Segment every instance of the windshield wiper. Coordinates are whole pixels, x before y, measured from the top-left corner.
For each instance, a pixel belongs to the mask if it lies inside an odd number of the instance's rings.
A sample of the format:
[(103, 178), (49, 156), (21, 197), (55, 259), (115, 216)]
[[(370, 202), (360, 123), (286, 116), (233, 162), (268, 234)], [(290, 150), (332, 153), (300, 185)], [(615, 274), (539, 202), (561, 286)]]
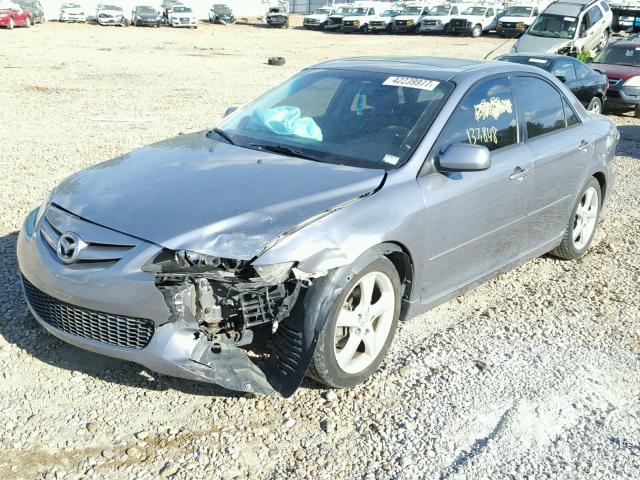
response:
[(271, 152), (310, 160), (315, 161), (322, 161), (317, 158), (304, 153), (299, 150), (289, 147), (281, 145), (260, 144), (252, 143), (250, 145), (258, 149)]
[(234, 145), (236, 145), (235, 144), (228, 134), (222, 130), (217, 128), (215, 128), (209, 133), (213, 132), (217, 134), (228, 142), (229, 144)]

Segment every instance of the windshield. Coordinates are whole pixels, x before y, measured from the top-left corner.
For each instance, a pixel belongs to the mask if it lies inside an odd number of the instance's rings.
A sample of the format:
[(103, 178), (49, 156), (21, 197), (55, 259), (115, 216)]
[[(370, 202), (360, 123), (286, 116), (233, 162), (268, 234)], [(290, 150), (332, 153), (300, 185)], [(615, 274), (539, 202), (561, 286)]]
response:
[(101, 8), (104, 10), (118, 11), (122, 11), (122, 8), (118, 6), (109, 5), (105, 5)]
[(139, 6), (141, 7), (136, 7), (136, 12), (139, 13), (146, 13), (153, 14), (157, 13), (152, 7), (146, 6)]
[(312, 69), (302, 72), (235, 113), (219, 126), (224, 135), (214, 137), (222, 142), (225, 136), (236, 145), (247, 148), (271, 150), (275, 148), (297, 152), (299, 156), (323, 162), (375, 168), (391, 168), (402, 165), (410, 156), (421, 140), (453, 88), (452, 83), (406, 77), (395, 77), (388, 74), (356, 71)]
[(417, 15), (421, 14), (423, 7), (417, 7), (413, 6), (415, 7), (407, 7), (403, 10), (401, 14), (404, 15)]
[(608, 46), (596, 56), (592, 63), (598, 63), (629, 66), (640, 67), (640, 46), (636, 47), (635, 46), (627, 47), (616, 47)]
[(463, 11), (462, 15), (467, 15), (482, 16), (485, 14), (486, 8), (484, 7), (470, 7)]
[(327, 15), (331, 13), (331, 10), (329, 9), (323, 8), (319, 8), (314, 11), (314, 14), (321, 15)]
[(434, 16), (444, 16), (449, 14), (450, 8), (450, 7), (442, 5), (436, 7), (429, 12), (429, 15)]
[(214, 5), (214, 12), (219, 13), (227, 14), (231, 13), (231, 12), (230, 8), (226, 5)]
[(80, 8), (82, 7), (78, 4), (74, 3), (63, 3), (61, 8), (65, 9), (66, 8), (70, 9), (73, 8)]
[(507, 8), (505, 12), (505, 16), (528, 17), (530, 16), (532, 11), (532, 7), (514, 6), (512, 6)]
[(192, 11), (190, 7), (179, 6), (173, 8), (172, 11), (176, 13), (191, 13)]
[(386, 10), (380, 15), (383, 17), (392, 17), (397, 15), (396, 11), (394, 10)]
[(365, 15), (367, 10), (366, 8), (354, 8), (349, 11), (348, 15), (352, 16), (356, 16)]
[(341, 7), (336, 10), (335, 15), (346, 15), (352, 10), (349, 8), (345, 7)]
[(576, 30), (577, 22), (576, 17), (570, 17), (561, 15), (543, 14), (537, 18), (528, 30), (527, 34), (541, 37), (560, 38), (568, 39), (573, 38)]

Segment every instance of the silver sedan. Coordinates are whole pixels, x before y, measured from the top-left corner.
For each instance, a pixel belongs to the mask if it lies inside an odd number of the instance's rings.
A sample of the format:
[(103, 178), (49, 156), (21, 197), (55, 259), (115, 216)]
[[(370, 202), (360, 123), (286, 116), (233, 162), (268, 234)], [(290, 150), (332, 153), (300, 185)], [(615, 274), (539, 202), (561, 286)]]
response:
[(242, 108), (232, 111), (216, 128), (163, 141), (77, 173), (61, 183), (25, 221), (18, 240), (18, 257), (27, 302), (38, 322), (51, 333), (78, 347), (139, 363), (164, 374), (219, 384), (233, 390), (291, 395), (307, 374), (330, 387), (352, 387), (364, 381), (378, 368), (390, 346), (399, 321), (414, 317), (481, 281), (546, 252), (567, 260), (586, 254), (615, 179), (614, 154), (619, 135), (610, 119), (587, 112), (560, 81), (538, 68), (516, 64), (428, 58), (356, 58), (328, 62), (306, 69)]

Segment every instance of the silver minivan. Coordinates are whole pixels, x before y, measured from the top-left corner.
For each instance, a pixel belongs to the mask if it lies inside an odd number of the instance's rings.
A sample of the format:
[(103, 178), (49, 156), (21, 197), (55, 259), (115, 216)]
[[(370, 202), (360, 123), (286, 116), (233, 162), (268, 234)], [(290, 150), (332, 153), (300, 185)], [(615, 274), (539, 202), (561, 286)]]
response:
[(562, 0), (550, 4), (525, 33), (514, 45), (511, 51), (515, 53), (553, 53), (575, 55), (584, 49), (589, 50), (603, 48), (608, 42), (612, 20), (612, 11), (605, 0)]

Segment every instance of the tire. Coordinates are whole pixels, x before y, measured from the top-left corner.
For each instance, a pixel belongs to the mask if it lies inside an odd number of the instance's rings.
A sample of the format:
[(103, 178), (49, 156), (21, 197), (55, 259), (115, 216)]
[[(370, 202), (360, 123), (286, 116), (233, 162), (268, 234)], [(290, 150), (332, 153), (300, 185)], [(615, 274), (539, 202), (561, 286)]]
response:
[(268, 64), (274, 66), (280, 66), (285, 65), (286, 61), (287, 60), (283, 57), (269, 57), (268, 60)]
[(599, 50), (601, 50), (605, 48), (607, 46), (609, 38), (609, 31), (607, 30), (605, 30), (602, 35), (601, 41), (600, 42), (598, 46)]
[(640, 105), (636, 105), (636, 107), (634, 109), (634, 117), (636, 118), (640, 118)]
[(369, 27), (368, 25), (364, 25), (361, 30), (362, 33), (365, 34), (369, 33)]
[(30, 28), (31, 26), (31, 18), (29, 17), (28, 16), (25, 20), (25, 28)]
[(480, 25), (476, 25), (472, 28), (471, 33), (471, 37), (476, 38), (481, 36), (482, 34), (482, 26)]
[[(598, 224), (602, 202), (602, 194), (599, 182), (592, 176), (581, 190), (568, 222), (566, 231), (559, 246), (554, 249), (551, 254), (561, 259), (572, 260), (582, 257), (588, 249), (595, 233)], [(578, 231), (579, 235), (574, 239)]]
[(286, 20), (284, 24), (284, 28), (288, 29), (289, 27), (289, 20)]
[(15, 22), (13, 18), (14, 17), (10, 17), (9, 22), (9, 24), (7, 28), (10, 30), (14, 29), (15, 25)]
[[(385, 257), (381, 257), (368, 265), (348, 282), (329, 313), (329, 317), (319, 334), (318, 341), (309, 370), (309, 375), (330, 388), (350, 388), (362, 383), (374, 373), (382, 362), (393, 340), (399, 319), (401, 302), (401, 286), (398, 274), (393, 264)], [(366, 303), (365, 318), (356, 313), (361, 305), (359, 297), (366, 288), (367, 284), (371, 292), (366, 296), (377, 300)], [(370, 321), (366, 317), (370, 308), (377, 305), (384, 312)], [(355, 322), (355, 326), (338, 326), (338, 319), (342, 322)], [(353, 308), (354, 300), (358, 304)], [(372, 348), (371, 355), (366, 354)], [(363, 334), (363, 330), (371, 333)], [(344, 308), (349, 305), (352, 309)]]
[(587, 107), (587, 110), (591, 112), (601, 114), (603, 110), (603, 106), (601, 101), (598, 97), (594, 97), (591, 101)]

